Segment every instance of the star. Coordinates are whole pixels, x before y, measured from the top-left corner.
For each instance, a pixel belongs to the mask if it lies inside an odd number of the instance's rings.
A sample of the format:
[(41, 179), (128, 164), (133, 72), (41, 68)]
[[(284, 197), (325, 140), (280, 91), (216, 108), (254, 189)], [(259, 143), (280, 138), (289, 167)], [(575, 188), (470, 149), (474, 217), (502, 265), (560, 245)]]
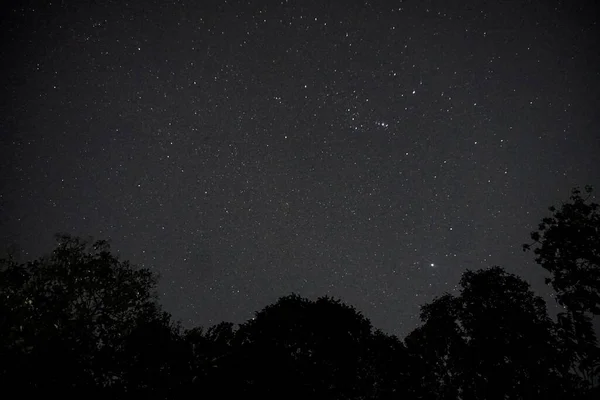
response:
[[(46, 9), (11, 10), (6, 38), (9, 63), (3, 88), (13, 102), (3, 115), (10, 132), (0, 142), (0, 163), (4, 168), (0, 236), (19, 242), (25, 253), (37, 256), (51, 248), (53, 234), (60, 230), (110, 240), (123, 259), (152, 268), (163, 276), (157, 289), (164, 307), (191, 327), (222, 321), (242, 323), (262, 307), (291, 292), (310, 296), (331, 295), (366, 311), (375, 327), (403, 336), (415, 327), (419, 309), (427, 300), (414, 294), (425, 287), (433, 296), (438, 278), (455, 283), (465, 269), (485, 267), (483, 259), (518, 271), (533, 262), (512, 249), (525, 241), (543, 209), (566, 198), (574, 182), (600, 185), (600, 168), (589, 168), (597, 153), (599, 121), (589, 99), (600, 92), (594, 43), (598, 26), (571, 24), (559, 8), (545, 10), (546, 25), (534, 8), (524, 8), (515, 26), (509, 4), (439, 2), (436, 18), (423, 19), (427, 6), (420, 1), (391, 14), (382, 1), (348, 7), (335, 1), (325, 11), (320, 2), (289, 2), (256, 8), (228, 5), (217, 15), (203, 2), (182, 2), (177, 13), (164, 13), (155, 1), (129, 0), (133, 6), (123, 9), (115, 2), (72, 15), (57, 1)], [(487, 35), (480, 11), (497, 25), (515, 28)], [(562, 46), (548, 47), (546, 38), (560, 34)], [(395, 318), (399, 302), (407, 318)], [(66, 25), (72, 40), (63, 41)], [(574, 10), (573, 18), (586, 15)]]

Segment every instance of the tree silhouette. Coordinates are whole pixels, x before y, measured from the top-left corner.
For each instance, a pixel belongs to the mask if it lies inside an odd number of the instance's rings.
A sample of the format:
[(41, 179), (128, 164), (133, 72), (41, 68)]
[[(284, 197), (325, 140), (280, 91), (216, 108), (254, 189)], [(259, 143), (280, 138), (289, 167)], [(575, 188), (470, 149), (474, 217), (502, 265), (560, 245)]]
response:
[(559, 292), (559, 300), (569, 312), (559, 314), (556, 324), (548, 317), (544, 301), (533, 294), (526, 282), (498, 267), (462, 274), (460, 295), (445, 294), (420, 309), (423, 323), (403, 341), (372, 328), (370, 321), (354, 308), (326, 296), (313, 301), (291, 294), (257, 312), (254, 317), (236, 328), (226, 321), (205, 329), (198, 327), (184, 331), (157, 303), (154, 290), (158, 277), (147, 269), (138, 269), (112, 255), (106, 241), (93, 242), (58, 234), (58, 243), (51, 255), (23, 264), (10, 257), (0, 260), (0, 375), (6, 391), (26, 395), (125, 399), (136, 397), (151, 399), (180, 398), (194, 391), (210, 398), (259, 397), (263, 399), (462, 399), (557, 399), (596, 398), (600, 389), (588, 386), (574, 371), (583, 371), (584, 378), (593, 375), (598, 350), (588, 315), (597, 311), (596, 269), (598, 220), (597, 208), (574, 191), (569, 203), (540, 226), (541, 233), (533, 234), (537, 259), (553, 276), (548, 280)]
[(431, 388), (431, 398), (444, 399), (495, 399), (568, 398), (573, 395), (577, 382), (576, 377), (569, 373), (569, 356), (561, 346), (552, 321), (547, 315), (544, 301), (532, 293), (527, 283), (498, 267), (483, 270), (465, 272), (460, 282), (463, 291), (457, 297), (447, 294), (422, 307), (421, 318), (424, 323), (406, 338), (406, 344), (417, 368), (424, 376), (421, 383)]
[(157, 277), (146, 269), (135, 269), (127, 262), (122, 262), (110, 254), (107, 241), (91, 242), (65, 235), (57, 235), (58, 245), (50, 255), (24, 264), (17, 263), (12, 259), (3, 259), (0, 265), (0, 331), (1, 361), (0, 374), (7, 385), (18, 387), (21, 393), (34, 392), (47, 394), (59, 389), (62, 394), (75, 393), (100, 393), (100, 388), (118, 387), (124, 376), (123, 353), (129, 335), (137, 329), (141, 323), (165, 318), (155, 300), (154, 289)]
[(368, 398), (384, 400), (390, 399), (425, 399), (424, 393), (417, 383), (421, 376), (416, 375), (416, 371), (409, 357), (407, 350), (402, 341), (393, 335), (388, 335), (377, 329), (368, 342), (368, 357), (363, 377), (365, 385), (370, 385), (371, 390), (365, 391), (371, 395), (357, 398)]
[(189, 360), (189, 376), (182, 390), (200, 390), (211, 395), (229, 398), (242, 393), (239, 382), (243, 381), (245, 372), (237, 360), (238, 356), (234, 352), (235, 331), (232, 323), (222, 322), (205, 330), (201, 327), (196, 327), (185, 332), (184, 339)]
[(537, 263), (552, 274), (545, 281), (550, 284), (557, 293), (557, 299), (560, 304), (577, 313), (589, 312), (595, 315), (600, 315), (600, 210), (597, 203), (587, 202), (592, 192), (591, 186), (586, 186), (585, 191), (587, 197), (583, 198), (580, 189), (574, 188), (569, 202), (564, 204), (559, 209), (550, 206), (549, 210), (553, 213), (551, 217), (543, 218), (536, 231), (531, 233), (532, 244), (523, 245), (525, 250), (533, 248)]
[(275, 304), (267, 306), (253, 318), (240, 326), (222, 356), (213, 360), (213, 370), (222, 371), (234, 385), (238, 395), (257, 396), (264, 398), (314, 398), (349, 399), (388, 398), (399, 395), (403, 377), (402, 368), (409, 368), (402, 364), (404, 347), (397, 338), (378, 332), (373, 332), (369, 321), (353, 308), (327, 297), (312, 301), (294, 295), (279, 298)]
[(166, 312), (156, 317), (139, 322), (125, 338), (119, 357), (121, 364), (122, 378), (120, 383), (115, 388), (122, 398), (127, 399), (133, 396), (148, 399), (165, 399), (174, 398), (187, 392), (183, 391), (190, 378), (189, 352), (182, 336), (178, 325), (171, 323), (170, 317)]
[(417, 328), (406, 337), (405, 341), (414, 369), (412, 377), (414, 382), (418, 388), (415, 392), (424, 394), (423, 399), (454, 399), (459, 398), (459, 391), (461, 384), (463, 366), (466, 362), (462, 359), (466, 352), (466, 337), (458, 322), (460, 307), (460, 301), (448, 294), (421, 308), (421, 320), (426, 324)]
[(572, 190), (569, 202), (563, 204), (560, 208), (549, 207), (552, 216), (543, 218), (536, 231), (531, 232), (532, 243), (523, 245), (524, 250), (533, 250), (536, 262), (550, 273), (550, 277), (545, 280), (556, 292), (556, 298), (559, 304), (566, 308), (567, 312), (559, 314), (558, 319), (561, 335), (574, 357), (577, 369), (582, 376), (591, 381), (600, 375), (600, 358), (596, 336), (591, 323), (591, 315), (600, 316), (600, 210), (597, 204), (589, 201), (592, 191), (592, 186), (586, 186), (583, 194), (577, 187)]

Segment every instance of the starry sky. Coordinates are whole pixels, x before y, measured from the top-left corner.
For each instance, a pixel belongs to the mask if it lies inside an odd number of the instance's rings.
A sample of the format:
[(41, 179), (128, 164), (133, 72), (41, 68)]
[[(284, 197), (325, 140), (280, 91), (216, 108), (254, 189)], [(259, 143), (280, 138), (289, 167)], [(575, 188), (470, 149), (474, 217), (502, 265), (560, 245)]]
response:
[(159, 288), (161, 304), (187, 327), (227, 321), (242, 323), (256, 311), (292, 292), (312, 298), (330, 294), (356, 307), (382, 330), (403, 336), (417, 325), (419, 306), (454, 288), (465, 270), (499, 265), (526, 278), (540, 294), (547, 295), (542, 272), (520, 248), (550, 206), (567, 199), (573, 186), (600, 185), (599, 34), (593, 2), (444, 0), (414, 1), (130, 1), (25, 1), (3, 6), (0, 141), (0, 235), (4, 245), (19, 244), (24, 260), (51, 251), (56, 231), (109, 240), (122, 258), (162, 274)]

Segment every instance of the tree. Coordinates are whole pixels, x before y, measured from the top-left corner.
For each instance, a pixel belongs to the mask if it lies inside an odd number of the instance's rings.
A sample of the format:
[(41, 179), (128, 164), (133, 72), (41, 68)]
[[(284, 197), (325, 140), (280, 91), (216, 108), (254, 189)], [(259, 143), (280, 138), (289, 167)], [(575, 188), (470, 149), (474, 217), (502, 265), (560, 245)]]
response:
[(533, 250), (535, 261), (551, 274), (546, 280), (556, 292), (556, 299), (567, 311), (558, 315), (558, 322), (561, 335), (574, 357), (575, 367), (582, 376), (591, 381), (600, 376), (600, 354), (595, 333), (592, 326), (591, 316), (600, 316), (600, 210), (597, 203), (589, 201), (592, 193), (592, 186), (586, 186), (583, 194), (577, 187), (572, 190), (569, 202), (563, 204), (560, 208), (549, 207), (552, 216), (543, 218), (536, 231), (531, 232), (532, 243), (523, 245), (524, 251)]
[(274, 398), (289, 395), (289, 388), (294, 388), (293, 398), (299, 398), (309, 396), (324, 396), (331, 397), (335, 394), (343, 394), (350, 399), (355, 392), (359, 374), (360, 362), (366, 355), (361, 345), (371, 333), (371, 326), (369, 321), (353, 309), (327, 298), (323, 298), (314, 302), (292, 295), (281, 299), (276, 303), (257, 313), (256, 317), (241, 326), (238, 335), (245, 360), (253, 367), (248, 371), (251, 384), (248, 389), (253, 393), (267, 392)]
[(363, 378), (367, 385), (370, 385), (371, 390), (366, 391), (371, 395), (362, 397), (380, 400), (395, 399), (424, 399), (423, 393), (419, 391), (419, 386), (415, 384), (415, 369), (410, 360), (407, 350), (402, 341), (394, 335), (388, 335), (377, 329), (372, 335), (367, 343), (368, 345), (368, 356), (364, 370)]
[(218, 382), (223, 380), (229, 383), (225, 388), (229, 397), (243, 395), (268, 399), (283, 398), (294, 399), (317, 398), (344, 399), (372, 399), (397, 398), (401, 393), (404, 374), (401, 368), (408, 369), (408, 365), (403, 365), (404, 346), (397, 338), (378, 332), (373, 332), (369, 321), (353, 308), (326, 296), (313, 301), (294, 295), (280, 298), (275, 304), (267, 306), (234, 332), (228, 328), (224, 329), (213, 339), (213, 343), (221, 341), (220, 351), (208, 357), (210, 381)]
[(531, 232), (532, 244), (523, 245), (524, 250), (532, 249), (536, 257), (535, 261), (552, 274), (545, 282), (551, 285), (556, 292), (558, 302), (573, 312), (580, 313), (588, 312), (600, 316), (600, 211), (598, 204), (588, 201), (592, 192), (592, 187), (586, 186), (584, 199), (580, 190), (576, 188), (572, 190), (570, 202), (564, 204), (558, 209), (554, 207), (548, 207), (553, 216), (543, 218), (536, 231)]
[(460, 301), (448, 293), (436, 299), (430, 304), (421, 307), (421, 320), (426, 324), (417, 328), (404, 339), (413, 368), (412, 380), (414, 384), (416, 397), (424, 400), (443, 399), (458, 399), (461, 385), (460, 380), (464, 362), (463, 357), (466, 353), (466, 336), (458, 322), (459, 314), (461, 307)]
[(483, 270), (465, 272), (460, 282), (462, 289), (459, 296), (447, 294), (422, 307), (421, 318), (424, 323), (406, 338), (406, 344), (417, 368), (424, 376), (421, 383), (431, 388), (431, 398), (442, 399), (491, 399), (568, 398), (574, 390), (575, 377), (569, 373), (569, 357), (561, 347), (552, 321), (547, 315), (544, 301), (532, 293), (527, 283), (498, 267)]
[(106, 241), (87, 241), (67, 235), (57, 235), (58, 244), (49, 256), (22, 264), (8, 258), (0, 262), (0, 373), (6, 384), (19, 387), (20, 393), (34, 392), (47, 394), (59, 389), (62, 394), (99, 392), (101, 388), (119, 387), (125, 375), (123, 357), (129, 335), (139, 329), (140, 324), (156, 320), (166, 324), (167, 315), (161, 312), (156, 302), (155, 288), (157, 277), (148, 269), (137, 269), (113, 256)]
[(244, 370), (237, 361), (238, 357), (235, 353), (234, 345), (236, 332), (232, 323), (222, 322), (204, 330), (201, 326), (185, 331), (184, 340), (189, 361), (189, 377), (182, 388), (183, 391), (200, 390), (207, 394), (227, 398), (231, 398), (242, 393), (237, 382), (242, 382)]

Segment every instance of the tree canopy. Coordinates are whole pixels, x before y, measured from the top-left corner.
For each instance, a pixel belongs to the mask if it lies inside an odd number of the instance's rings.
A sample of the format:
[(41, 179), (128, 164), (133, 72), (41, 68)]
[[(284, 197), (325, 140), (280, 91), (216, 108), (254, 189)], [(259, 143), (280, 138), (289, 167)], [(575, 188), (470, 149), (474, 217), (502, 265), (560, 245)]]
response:
[(570, 201), (557, 208), (553, 206), (549, 207), (552, 216), (543, 218), (536, 231), (531, 232), (532, 244), (524, 244), (524, 250), (532, 249), (536, 257), (535, 261), (552, 274), (546, 281), (556, 292), (556, 296), (559, 303), (575, 313), (588, 312), (600, 316), (600, 210), (597, 203), (589, 202), (593, 189), (587, 185), (583, 193), (577, 188), (572, 190)]
[(161, 311), (154, 293), (157, 277), (147, 269), (137, 269), (111, 255), (108, 243), (104, 241), (90, 242), (66, 235), (57, 235), (57, 247), (49, 256), (25, 263), (18, 263), (11, 259), (3, 260), (0, 269), (0, 325), (2, 352), (2, 375), (11, 383), (32, 391), (46, 391), (56, 387), (67, 387), (74, 392), (91, 387), (109, 387), (120, 384), (123, 374), (121, 353), (125, 348), (128, 335), (149, 321), (167, 321), (169, 316)]
[(206, 329), (201, 326), (185, 329), (159, 306), (155, 290), (158, 276), (146, 268), (137, 268), (113, 255), (107, 241), (94, 241), (58, 234), (56, 248), (47, 256), (21, 264), (10, 256), (0, 261), (0, 375), (6, 391), (30, 395), (52, 395), (123, 399), (141, 396), (147, 399), (179, 398), (193, 392), (210, 397), (259, 397), (263, 399), (461, 399), (561, 399), (597, 398), (600, 388), (593, 379), (598, 376), (598, 346), (589, 315), (598, 315), (598, 207), (574, 189), (569, 203), (550, 209), (554, 216), (545, 218), (524, 249), (533, 249), (538, 263), (551, 273), (548, 279), (565, 310), (554, 321), (547, 313), (545, 301), (533, 293), (528, 283), (498, 267), (463, 272), (458, 294), (443, 294), (421, 308), (421, 324), (403, 340), (375, 329), (367, 317), (350, 305), (326, 296), (311, 300), (292, 293), (257, 312), (253, 318), (241, 324), (222, 322)]
[(551, 216), (543, 218), (536, 231), (531, 232), (532, 243), (522, 245), (525, 251), (533, 250), (536, 262), (551, 274), (545, 281), (555, 290), (557, 302), (567, 310), (558, 315), (558, 329), (574, 360), (574, 368), (587, 380), (595, 384), (600, 384), (600, 353), (591, 317), (600, 315), (600, 210), (598, 204), (590, 201), (593, 191), (592, 186), (586, 186), (583, 193), (578, 187), (572, 190), (569, 201), (559, 207), (549, 206)]
[(533, 294), (526, 282), (498, 267), (465, 272), (460, 282), (461, 292), (458, 296), (447, 294), (422, 307), (421, 318), (424, 324), (411, 333), (406, 339), (407, 347), (426, 378), (423, 383), (432, 388), (434, 398), (443, 399), (568, 398), (567, 394), (574, 390), (573, 385), (577, 378), (569, 372), (569, 361), (554, 330), (554, 324), (547, 314), (544, 301)]

